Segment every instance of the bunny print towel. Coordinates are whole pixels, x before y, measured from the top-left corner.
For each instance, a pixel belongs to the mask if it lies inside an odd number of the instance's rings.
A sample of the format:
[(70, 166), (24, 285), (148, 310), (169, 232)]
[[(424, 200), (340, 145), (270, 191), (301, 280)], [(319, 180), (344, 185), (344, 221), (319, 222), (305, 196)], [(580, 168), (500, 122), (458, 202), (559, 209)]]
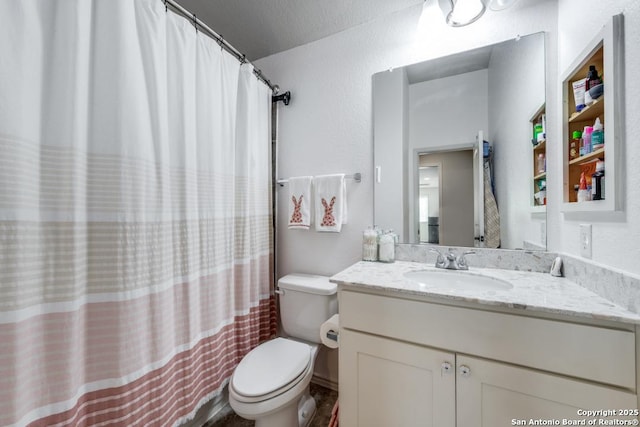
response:
[(289, 229), (310, 229), (311, 220), (311, 211), (310, 207), (311, 197), (311, 188), (312, 176), (304, 176), (302, 177), (293, 177), (289, 179)]
[(346, 223), (347, 210), (346, 205), (346, 188), (344, 174), (337, 174), (335, 175), (327, 175), (315, 177), (314, 182), (315, 198), (314, 196), (315, 214), (315, 223), (316, 231), (327, 232), (340, 232), (342, 225)]

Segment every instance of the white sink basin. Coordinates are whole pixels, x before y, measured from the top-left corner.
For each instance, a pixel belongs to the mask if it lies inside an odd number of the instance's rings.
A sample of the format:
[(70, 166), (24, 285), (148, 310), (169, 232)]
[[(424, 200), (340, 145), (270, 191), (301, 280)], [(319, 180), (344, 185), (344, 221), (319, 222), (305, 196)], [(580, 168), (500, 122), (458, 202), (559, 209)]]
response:
[(450, 270), (420, 270), (404, 273), (404, 277), (429, 288), (439, 289), (460, 290), (508, 290), (513, 288), (512, 284), (503, 280), (486, 276), (465, 272)]

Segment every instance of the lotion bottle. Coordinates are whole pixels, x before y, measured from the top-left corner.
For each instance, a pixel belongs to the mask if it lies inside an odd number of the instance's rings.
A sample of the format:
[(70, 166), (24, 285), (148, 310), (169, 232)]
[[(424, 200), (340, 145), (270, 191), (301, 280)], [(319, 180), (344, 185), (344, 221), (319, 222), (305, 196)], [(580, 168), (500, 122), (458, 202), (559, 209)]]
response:
[(592, 151), (598, 150), (604, 146), (604, 134), (603, 127), (601, 123), (599, 116), (595, 121), (593, 127), (593, 131), (591, 137), (591, 145), (593, 149)]
[(592, 152), (592, 142), (591, 136), (592, 138), (593, 127), (589, 126), (585, 126), (584, 129), (582, 136), (583, 141), (584, 155), (588, 154)]

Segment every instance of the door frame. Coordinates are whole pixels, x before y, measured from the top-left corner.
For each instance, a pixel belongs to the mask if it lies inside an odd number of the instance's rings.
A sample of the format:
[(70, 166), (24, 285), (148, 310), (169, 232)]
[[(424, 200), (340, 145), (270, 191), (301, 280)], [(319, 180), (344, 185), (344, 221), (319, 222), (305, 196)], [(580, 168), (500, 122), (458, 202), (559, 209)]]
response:
[[(410, 175), (411, 179), (411, 196), (409, 201), (410, 205), (410, 212), (412, 216), (409, 220), (410, 243), (415, 244), (420, 244), (420, 240), (418, 235), (419, 225), (419, 175), (420, 155), (439, 154), (446, 152), (450, 152), (471, 150), (473, 155), (473, 150), (477, 149), (477, 140), (472, 142), (416, 148), (413, 150), (411, 163), (412, 167), (412, 171)], [(440, 209), (442, 201), (442, 166), (439, 170), (440, 178), (439, 197)], [(439, 240), (442, 241), (441, 231), (442, 222), (446, 220), (440, 214), (439, 223)]]

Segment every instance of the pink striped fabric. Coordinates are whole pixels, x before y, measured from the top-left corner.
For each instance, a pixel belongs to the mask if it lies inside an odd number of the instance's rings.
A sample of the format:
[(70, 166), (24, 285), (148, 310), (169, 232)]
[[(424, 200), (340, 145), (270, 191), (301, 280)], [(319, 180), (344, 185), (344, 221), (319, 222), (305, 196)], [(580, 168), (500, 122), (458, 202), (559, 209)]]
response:
[(273, 294), (273, 229), (271, 179), (271, 90), (255, 77), (251, 64), (241, 64), (186, 20), (166, 10), (162, 0), (56, 1), (25, 0), (18, 2), (0, 2), (0, 77), (0, 138), (0, 426), (174, 426), (186, 422), (208, 400), (220, 394), (241, 357), (265, 339), (275, 336), (276, 322)]
[[(226, 326), (215, 335), (201, 340), (192, 348), (175, 355), (164, 365), (125, 385), (82, 394), (72, 409), (40, 419), (29, 424), (30, 427), (42, 427), (76, 425), (90, 426), (105, 425), (142, 426), (157, 425), (170, 425), (184, 417), (196, 408), (195, 404), (219, 389), (245, 354), (262, 340), (270, 338), (273, 334), (273, 307), (271, 301), (266, 301), (246, 315), (237, 317), (231, 325)], [(231, 345), (235, 345), (234, 351), (227, 351)], [(251, 331), (250, 338), (247, 331)]]

